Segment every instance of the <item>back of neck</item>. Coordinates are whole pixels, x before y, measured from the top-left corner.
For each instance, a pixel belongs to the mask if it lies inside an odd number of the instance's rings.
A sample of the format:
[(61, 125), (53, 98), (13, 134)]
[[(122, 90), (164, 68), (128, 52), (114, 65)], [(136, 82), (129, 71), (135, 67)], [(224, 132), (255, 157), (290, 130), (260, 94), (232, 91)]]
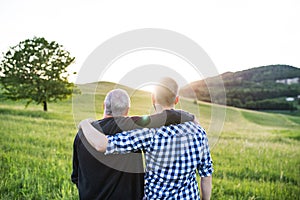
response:
[(174, 109), (175, 105), (171, 106), (163, 106), (158, 104), (154, 104), (156, 105), (153, 105), (156, 112), (156, 113), (160, 113), (164, 111), (165, 110), (169, 110)]

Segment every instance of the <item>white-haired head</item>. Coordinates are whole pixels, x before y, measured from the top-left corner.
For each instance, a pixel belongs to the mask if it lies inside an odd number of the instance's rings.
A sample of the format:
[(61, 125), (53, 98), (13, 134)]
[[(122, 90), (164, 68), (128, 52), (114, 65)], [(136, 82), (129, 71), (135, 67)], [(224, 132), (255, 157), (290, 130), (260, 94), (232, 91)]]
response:
[(104, 114), (107, 116), (114, 116), (112, 117), (121, 116), (125, 116), (129, 113), (128, 112), (130, 105), (130, 99), (128, 94), (125, 90), (119, 89), (114, 89), (107, 94), (104, 101)]

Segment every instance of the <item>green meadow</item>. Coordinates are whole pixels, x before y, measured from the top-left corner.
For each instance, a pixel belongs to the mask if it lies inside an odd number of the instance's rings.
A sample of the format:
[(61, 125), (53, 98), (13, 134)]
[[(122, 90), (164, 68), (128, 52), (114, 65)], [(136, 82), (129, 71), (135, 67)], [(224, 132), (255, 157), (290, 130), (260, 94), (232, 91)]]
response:
[[(201, 102), (196, 103), (192, 100), (181, 99), (178, 108), (187, 110), (195, 114), (202, 126), (206, 129), (211, 145), (211, 151), (214, 163), (214, 169), (212, 199), (240, 199), (244, 200), (257, 199), (300, 199), (300, 115), (258, 112), (228, 107), (223, 107)], [(80, 120), (88, 117), (101, 119), (103, 110), (102, 103), (106, 92), (115, 87), (108, 83), (104, 83), (94, 89), (87, 90), (81, 95), (75, 93), (74, 97), (58, 103), (49, 103), (49, 112), (42, 112), (42, 105), (30, 105), (26, 110), (22, 101), (16, 102), (1, 99), (0, 110), (0, 145), (1, 149), (0, 156), (1, 167), (0, 178), (0, 199), (78, 199), (77, 187), (69, 180), (72, 169), (72, 150), (73, 140), (77, 130), (76, 125)], [(128, 90), (132, 97), (132, 104), (130, 115), (140, 115), (152, 113), (150, 94), (145, 92)], [(226, 111), (226, 117), (214, 115), (212, 108), (222, 111)], [(221, 132), (214, 129), (214, 123), (223, 125)]]

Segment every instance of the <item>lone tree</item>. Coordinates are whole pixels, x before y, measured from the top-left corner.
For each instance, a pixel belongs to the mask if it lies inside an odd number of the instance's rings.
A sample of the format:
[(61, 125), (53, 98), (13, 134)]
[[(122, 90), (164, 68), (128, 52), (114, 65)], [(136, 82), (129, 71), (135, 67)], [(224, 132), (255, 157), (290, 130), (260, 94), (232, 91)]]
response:
[(73, 62), (75, 58), (70, 56), (70, 53), (57, 43), (53, 41), (49, 42), (44, 38), (33, 37), (33, 39), (29, 39), (22, 41), (17, 45), (9, 48), (7, 52), (3, 54), (3, 58), (0, 64), (0, 81), (4, 90), (3, 94), (7, 99), (18, 100), (23, 99), (27, 100), (26, 107), (33, 101), (39, 104), (43, 104), (44, 111), (47, 111), (47, 102), (54, 102), (65, 98), (72, 93), (72, 83), (69, 83), (67, 79), (68, 76), (66, 68)]

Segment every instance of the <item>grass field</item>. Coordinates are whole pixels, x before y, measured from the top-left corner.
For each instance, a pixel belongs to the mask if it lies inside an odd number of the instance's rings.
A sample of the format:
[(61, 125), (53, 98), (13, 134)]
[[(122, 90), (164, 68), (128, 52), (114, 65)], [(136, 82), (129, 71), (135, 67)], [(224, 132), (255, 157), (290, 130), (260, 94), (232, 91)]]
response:
[[(70, 99), (62, 102), (49, 104), (49, 112), (43, 112), (41, 106), (31, 105), (24, 110), (24, 102), (1, 101), (0, 110), (0, 145), (1, 149), (0, 156), (1, 165), (0, 182), (0, 199), (78, 199), (77, 189), (70, 180), (72, 157), (72, 143), (77, 130), (75, 124), (82, 118), (88, 117), (101, 118), (102, 114), (102, 102), (105, 94), (112, 86), (107, 83), (97, 88), (97, 96), (86, 94), (94, 103), (85, 103), (85, 98), (76, 97), (74, 102)], [(218, 139), (212, 146), (211, 152), (213, 157), (215, 172), (213, 176), (213, 186), (212, 199), (289, 199), (293, 200), (300, 199), (300, 116), (257, 112), (231, 108), (227, 108), (223, 129)], [(205, 129), (210, 130), (212, 114), (210, 104), (200, 102), (197, 106), (191, 101), (182, 99), (179, 107), (194, 112)], [(151, 108), (150, 97), (148, 93), (128, 91), (133, 94), (131, 115), (149, 114)], [(208, 131), (209, 138), (213, 134)]]

